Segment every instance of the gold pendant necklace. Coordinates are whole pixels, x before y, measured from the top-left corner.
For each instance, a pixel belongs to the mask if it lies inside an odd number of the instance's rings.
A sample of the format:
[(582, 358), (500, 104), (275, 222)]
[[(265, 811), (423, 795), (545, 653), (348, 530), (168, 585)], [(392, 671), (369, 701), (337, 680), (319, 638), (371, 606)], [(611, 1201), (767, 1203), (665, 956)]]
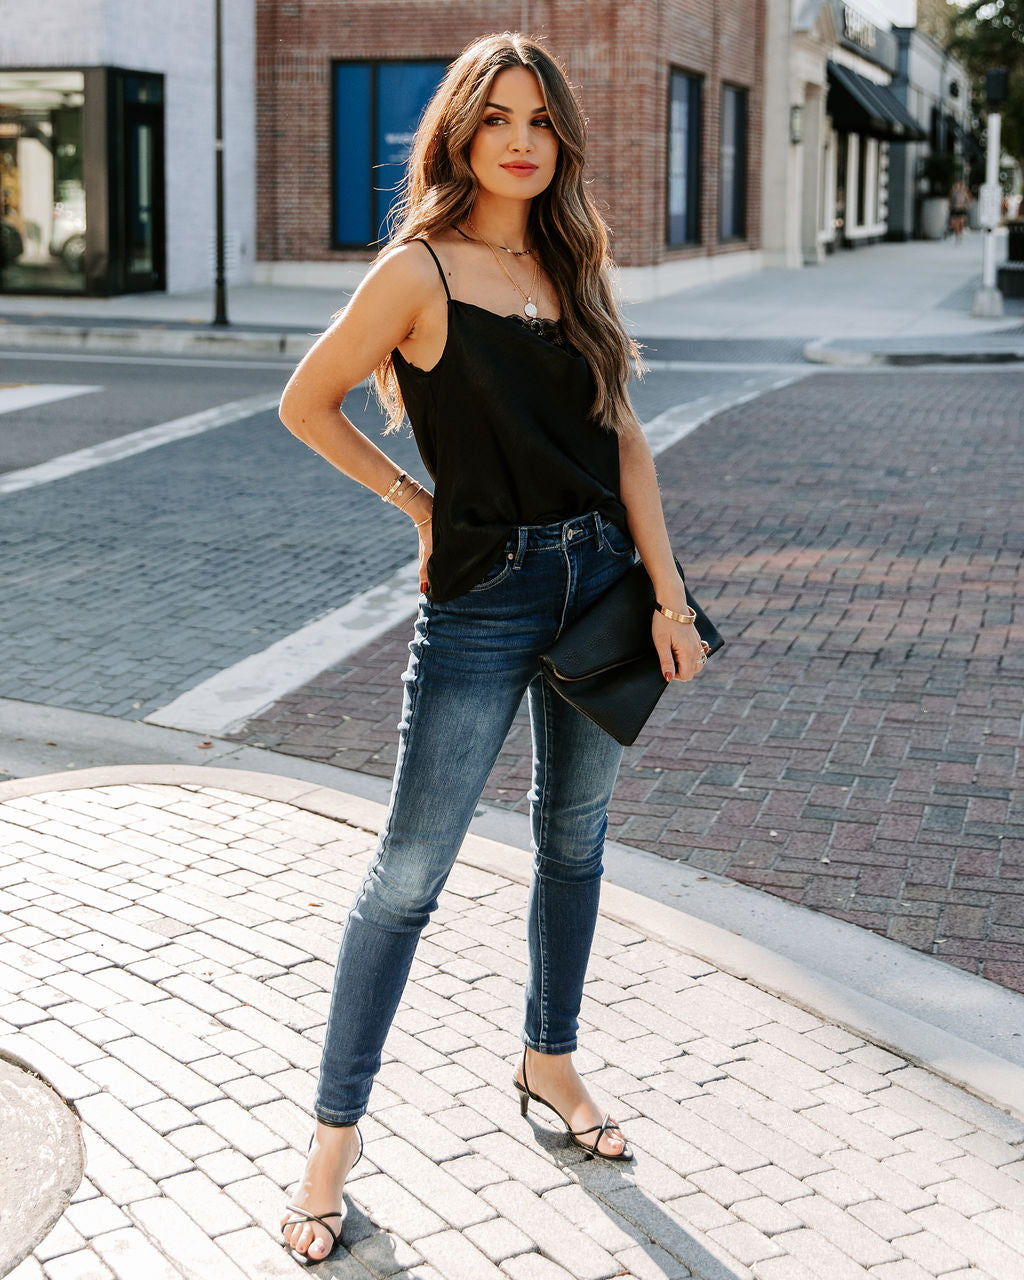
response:
[(523, 311), (528, 318), (532, 319), (538, 316), (539, 312), (533, 295), (539, 281), (540, 269), (539, 261), (535, 260), (533, 277), (528, 294), (524, 291), (500, 258), (494, 245), (482, 237), (480, 233), (471, 220), (467, 219), (468, 223), (477, 234), (481, 240), (491, 251), (496, 262), (520, 296), (524, 300)]
[[(511, 256), (519, 257), (528, 256), (533, 253), (532, 248), (526, 248), (522, 250), (514, 250), (507, 246), (496, 246)], [(469, 243), (480, 244), (485, 242), (479, 239), (475, 239), (467, 235), (459, 226), (455, 225), (454, 228), (457, 233)], [(473, 226), (471, 220), (467, 219), (469, 225)]]

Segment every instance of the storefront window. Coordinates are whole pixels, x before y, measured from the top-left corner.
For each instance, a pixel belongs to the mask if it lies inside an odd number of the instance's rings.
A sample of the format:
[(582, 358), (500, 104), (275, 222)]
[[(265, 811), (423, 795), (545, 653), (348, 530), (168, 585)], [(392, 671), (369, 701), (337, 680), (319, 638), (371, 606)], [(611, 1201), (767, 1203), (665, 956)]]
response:
[(84, 289), (86, 206), (82, 156), (83, 134), (84, 75), (80, 72), (56, 71), (0, 71), (0, 288), (12, 292), (79, 292)]
[(340, 63), (334, 64), (333, 225), (332, 232), (334, 247), (370, 247), (387, 237), (388, 216), (399, 195), (399, 188), (420, 116), (444, 74), (444, 62)]
[(746, 90), (724, 86), (722, 102), (721, 137), (720, 240), (741, 239), (746, 235), (746, 163), (747, 141), (747, 103)]
[(862, 134), (858, 138), (857, 226), (864, 226), (874, 221), (873, 216), (869, 218), (868, 213), (869, 172), (868, 159), (868, 138)]
[(847, 191), (849, 179), (849, 135), (841, 132), (837, 137), (835, 178), (836, 182), (836, 203), (835, 228), (840, 243), (844, 238), (847, 228)]
[(701, 118), (701, 79), (696, 76), (672, 69), (670, 76), (668, 151), (668, 245), (696, 244), (700, 240), (699, 191)]

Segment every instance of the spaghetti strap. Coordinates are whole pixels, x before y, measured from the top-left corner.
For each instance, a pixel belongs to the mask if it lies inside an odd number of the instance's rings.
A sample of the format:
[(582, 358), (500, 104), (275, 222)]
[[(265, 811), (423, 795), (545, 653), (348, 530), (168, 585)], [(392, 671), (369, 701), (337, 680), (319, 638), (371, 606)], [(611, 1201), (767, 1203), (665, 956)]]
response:
[(451, 295), (443, 268), (434, 250), (426, 241), (421, 239), (416, 241), (423, 244), (433, 258), (438, 270), (448, 301), (451, 301)]

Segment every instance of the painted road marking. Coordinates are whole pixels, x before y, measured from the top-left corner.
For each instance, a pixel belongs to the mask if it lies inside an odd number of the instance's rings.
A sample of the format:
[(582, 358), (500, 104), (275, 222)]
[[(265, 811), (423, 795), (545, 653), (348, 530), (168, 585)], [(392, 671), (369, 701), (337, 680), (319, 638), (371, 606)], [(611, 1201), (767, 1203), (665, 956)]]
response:
[(101, 386), (94, 385), (22, 383), (0, 387), (0, 415), (102, 390)]
[[(414, 559), (398, 569), (387, 580), (266, 648), (221, 671), (145, 717), (146, 723), (220, 736), (240, 727), (292, 690), (376, 640), (400, 622), (414, 615), (418, 590), (418, 564)], [(790, 368), (781, 377), (779, 365), (771, 373), (745, 378), (738, 388), (670, 408), (644, 425), (653, 453), (661, 453), (720, 412), (813, 374), (814, 369)]]
[(761, 372), (802, 369), (800, 361), (783, 362), (775, 361), (722, 361), (658, 358), (651, 358), (644, 361), (646, 369), (653, 372), (735, 372), (756, 371)]
[(652, 452), (656, 456), (671, 447), (711, 418), (727, 410), (749, 402), (768, 392), (779, 389), (813, 374), (813, 368), (774, 366), (772, 372), (746, 377), (738, 386), (722, 392), (713, 393), (673, 406), (644, 425), (644, 431)]
[[(234, 359), (199, 357), (191, 358), (166, 356), (158, 353), (144, 356), (136, 355), (85, 353), (44, 352), (21, 350), (0, 350), (0, 360), (16, 361), (20, 363), (39, 362), (119, 364), (142, 364), (150, 366), (156, 364), (182, 367), (247, 369), (258, 368), (268, 368), (294, 370), (297, 363), (296, 358), (273, 360), (241, 357)], [(2, 329), (0, 329), (0, 341), (2, 341)]]
[(370, 643), (414, 612), (418, 589), (418, 563), (414, 560), (397, 569), (387, 580), (264, 649), (217, 673), (145, 718), (146, 722), (167, 727), (193, 730), (201, 723), (204, 734), (222, 735), (243, 724), (295, 688)]
[(54, 458), (44, 463), (0, 476), (0, 496), (50, 482), (218, 427), (230, 424), (277, 406), (280, 397), (262, 395), (231, 402), (144, 429)]

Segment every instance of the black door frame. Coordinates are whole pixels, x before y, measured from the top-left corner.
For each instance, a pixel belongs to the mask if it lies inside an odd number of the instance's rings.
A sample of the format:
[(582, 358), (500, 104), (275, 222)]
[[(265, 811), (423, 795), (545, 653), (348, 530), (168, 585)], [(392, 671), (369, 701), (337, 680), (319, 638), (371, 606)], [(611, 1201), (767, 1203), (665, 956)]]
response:
[[(138, 73), (116, 68), (107, 68), (106, 115), (107, 203), (108, 214), (106, 295), (148, 291), (161, 291), (166, 288), (165, 187), (163, 76), (157, 73)], [(153, 224), (153, 267), (149, 272), (132, 272), (129, 268), (131, 210), (127, 150), (131, 125), (148, 122), (153, 130), (152, 214)], [(127, 101), (126, 83), (135, 77), (159, 82), (158, 100), (154, 102)]]

